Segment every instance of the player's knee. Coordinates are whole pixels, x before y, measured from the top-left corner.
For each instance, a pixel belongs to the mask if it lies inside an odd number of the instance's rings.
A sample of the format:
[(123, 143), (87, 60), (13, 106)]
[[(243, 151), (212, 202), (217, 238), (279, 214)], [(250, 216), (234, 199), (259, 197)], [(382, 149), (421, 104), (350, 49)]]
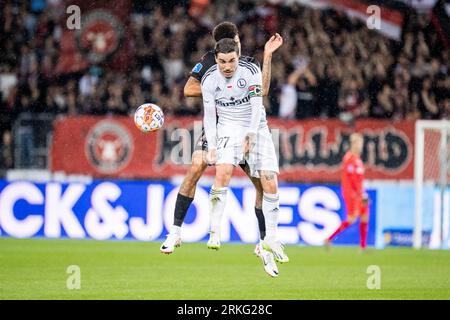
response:
[(201, 176), (206, 168), (206, 167), (207, 166), (200, 163), (198, 164), (192, 164), (190, 170), (189, 169), (190, 175), (191, 175), (193, 179), (197, 179), (198, 180)]
[(205, 151), (197, 150), (199, 151), (195, 151), (192, 156), (192, 161), (191, 168), (195, 170), (199, 170), (203, 171), (206, 167), (207, 165), (205, 160), (206, 158), (206, 153)]
[(260, 176), (261, 174), (261, 184), (263, 192), (274, 194), (278, 192), (277, 174), (275, 172), (271, 171), (261, 171)]
[(205, 170), (207, 166), (205, 162), (200, 158), (196, 157), (196, 158), (193, 157), (192, 163), (189, 172), (189, 176), (190, 174), (191, 179), (197, 181), (201, 176)]
[(185, 194), (191, 194), (191, 190), (195, 190), (198, 181), (202, 175), (206, 167), (206, 165), (204, 166), (200, 163), (192, 163), (192, 164), (183, 181), (180, 187), (180, 193)]
[(263, 192), (270, 194), (274, 194), (278, 193), (278, 189), (277, 184), (273, 183), (266, 183), (263, 188)]
[(231, 178), (231, 175), (227, 173), (218, 173), (220, 174), (216, 174), (215, 181), (215, 186), (220, 187), (222, 187), (227, 186)]
[(217, 187), (223, 187), (228, 185), (232, 175), (232, 168), (221, 166), (216, 166), (216, 170), (215, 181), (214, 185)]

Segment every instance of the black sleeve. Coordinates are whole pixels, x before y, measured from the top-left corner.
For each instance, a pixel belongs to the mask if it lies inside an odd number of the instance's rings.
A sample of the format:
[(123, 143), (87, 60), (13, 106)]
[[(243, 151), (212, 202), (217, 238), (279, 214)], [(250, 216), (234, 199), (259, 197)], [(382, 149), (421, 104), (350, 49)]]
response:
[(256, 58), (248, 56), (247, 56), (244, 55), (240, 57), (240, 60), (242, 60), (246, 62), (250, 62), (256, 64), (261, 70), (261, 66), (259, 62)]
[(189, 75), (193, 77), (199, 81), (201, 81), (202, 78), (206, 71), (216, 64), (214, 54), (211, 50), (202, 57), (201, 61), (196, 64), (192, 70)]

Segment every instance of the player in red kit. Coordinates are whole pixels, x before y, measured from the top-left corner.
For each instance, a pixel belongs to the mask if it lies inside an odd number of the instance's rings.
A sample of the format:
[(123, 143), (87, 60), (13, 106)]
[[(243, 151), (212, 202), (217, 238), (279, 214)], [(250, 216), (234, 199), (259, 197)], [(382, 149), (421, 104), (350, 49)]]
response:
[(324, 242), (328, 246), (334, 238), (340, 233), (355, 222), (358, 217), (360, 217), (360, 246), (363, 251), (366, 247), (366, 242), (368, 226), (368, 197), (363, 188), (364, 174), (364, 165), (360, 158), (363, 146), (363, 138), (359, 133), (355, 133), (350, 136), (350, 149), (344, 156), (342, 165), (341, 190), (346, 207), (347, 219), (340, 224), (339, 228)]

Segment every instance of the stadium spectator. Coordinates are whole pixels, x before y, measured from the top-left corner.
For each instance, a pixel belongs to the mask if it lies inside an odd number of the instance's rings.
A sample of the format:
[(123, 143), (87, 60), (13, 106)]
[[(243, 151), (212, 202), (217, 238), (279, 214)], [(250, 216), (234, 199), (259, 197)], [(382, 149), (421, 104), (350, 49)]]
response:
[(377, 99), (372, 109), (371, 114), (373, 117), (382, 118), (391, 118), (394, 111), (393, 109), (394, 107), (392, 95), (392, 89), (389, 85), (385, 83), (382, 88), (377, 94), (376, 99)]
[(97, 74), (98, 72), (95, 68), (91, 68), (88, 73), (84, 74), (81, 78), (79, 82), (79, 91), (81, 96), (80, 98), (82, 99), (88, 96), (92, 96), (99, 79)]
[(362, 87), (361, 81), (354, 78), (348, 78), (343, 81), (340, 93), (339, 94), (339, 106), (341, 111), (339, 116), (341, 120), (346, 121), (351, 121), (355, 119), (355, 118), (367, 116), (368, 112), (368, 105), (369, 105), (367, 97)]
[(309, 69), (305, 60), (302, 66), (302, 62), (298, 62), (300, 65), (293, 74), (290, 75), (288, 79), (288, 84), (296, 86), (297, 95), (296, 118), (301, 119), (313, 118), (313, 117), (317, 116), (316, 108), (316, 86), (317, 82), (316, 78)]
[(339, 113), (339, 108), (338, 101), (339, 97), (340, 83), (337, 72), (337, 67), (332, 65), (328, 65), (325, 69), (324, 74), (319, 77), (317, 88), (317, 109), (320, 113), (320, 118), (336, 118)]
[[(286, 118), (343, 118), (372, 117), (397, 120), (422, 118), (433, 119), (448, 117), (449, 76), (450, 60), (448, 50), (443, 50), (426, 14), (415, 14), (404, 30), (403, 42), (391, 40), (373, 30), (368, 30), (364, 24), (337, 11), (312, 9), (297, 3), (287, 5), (239, 0), (225, 3), (218, 1), (199, 1), (190, 7), (183, 1), (172, 1), (161, 4), (155, 1), (150, 4), (136, 3), (130, 25), (133, 60), (125, 75), (97, 65), (75, 73), (56, 76), (55, 71), (58, 60), (61, 31), (58, 14), (65, 14), (60, 1), (33, 1), (29, 3), (7, 0), (0, 9), (0, 40), (3, 45), (0, 55), (0, 113), (9, 121), (1, 126), (5, 128), (11, 127), (16, 117), (23, 112), (47, 112), (55, 114), (129, 114), (142, 102), (150, 101), (160, 104), (168, 115), (200, 115), (203, 109), (198, 102), (183, 99), (181, 83), (185, 80), (191, 68), (212, 45), (210, 37), (211, 27), (221, 20), (228, 19), (237, 23), (241, 34), (243, 54), (254, 55), (261, 62), (260, 50), (274, 29), (282, 35), (285, 43), (273, 61), (271, 89), (266, 103), (268, 115)], [(294, 94), (288, 80), (298, 66), (298, 57), (309, 62), (304, 74), (300, 76)]]
[(0, 147), (0, 169), (9, 169), (13, 168), (13, 149), (12, 136), (11, 131), (7, 130), (5, 131), (4, 131), (2, 135), (2, 139)]
[(441, 100), (439, 103), (440, 110), (442, 110), (442, 117), (445, 119), (450, 119), (450, 99), (448, 98), (444, 100)]
[(426, 119), (439, 119), (440, 111), (436, 101), (435, 95), (432, 90), (432, 79), (427, 76), (422, 83), (422, 88), (419, 95), (419, 99), (418, 106), (421, 114), (421, 118)]

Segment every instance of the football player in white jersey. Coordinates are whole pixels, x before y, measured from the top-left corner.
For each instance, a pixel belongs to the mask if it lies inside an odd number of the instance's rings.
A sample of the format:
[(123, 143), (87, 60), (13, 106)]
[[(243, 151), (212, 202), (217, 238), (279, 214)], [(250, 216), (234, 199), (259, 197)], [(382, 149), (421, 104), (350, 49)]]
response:
[[(278, 163), (272, 138), (267, 124), (266, 115), (262, 100), (262, 77), (260, 68), (253, 63), (239, 60), (239, 48), (233, 39), (223, 39), (216, 43), (215, 50), (216, 65), (211, 67), (204, 75), (201, 82), (204, 107), (204, 123), (205, 133), (208, 144), (207, 161), (216, 165), (216, 173), (213, 185), (210, 192), (210, 203), (211, 233), (220, 236), (220, 223), (225, 205), (227, 190), (233, 172), (234, 166), (245, 160), (249, 164), (252, 177), (260, 178), (264, 194), (262, 206), (266, 227), (266, 235), (263, 241), (263, 248), (271, 252), (277, 261), (282, 263), (289, 261), (282, 244), (277, 239), (277, 230), (279, 205), (277, 176), (279, 172)], [(274, 274), (267, 273), (276, 277), (279, 273)]]
[[(195, 151), (192, 156), (192, 163), (180, 187), (179, 193), (177, 197), (174, 213), (174, 221), (167, 238), (160, 247), (160, 251), (167, 254), (174, 252), (175, 248), (181, 244), (181, 227), (194, 196), (197, 183), (200, 178), (207, 167), (204, 157), (208, 148), (203, 132), (196, 144)], [(196, 64), (192, 71), (184, 89), (185, 96), (190, 97), (201, 97), (201, 80), (207, 71), (216, 64), (213, 51), (208, 51), (202, 58), (200, 62)], [(272, 54), (283, 44), (283, 39), (278, 33), (269, 39), (265, 45), (264, 51), (263, 72), (263, 95), (267, 95), (269, 90)], [(240, 42), (238, 32), (236, 25), (230, 22), (222, 22), (215, 27), (212, 34), (215, 42), (225, 38), (232, 38), (240, 47)], [(252, 182), (255, 186), (256, 190), (255, 213), (257, 217), (261, 240), (265, 238), (265, 223), (262, 211), (262, 188), (259, 179), (251, 178)], [(217, 249), (220, 247), (220, 239), (215, 235), (211, 234), (208, 243), (208, 248)], [(262, 246), (260, 241), (255, 248), (255, 254), (261, 256)], [(256, 62), (252, 57), (244, 56), (240, 56), (240, 60), (244, 60), (244, 62)], [(247, 163), (240, 164), (244, 171), (250, 176)]]

